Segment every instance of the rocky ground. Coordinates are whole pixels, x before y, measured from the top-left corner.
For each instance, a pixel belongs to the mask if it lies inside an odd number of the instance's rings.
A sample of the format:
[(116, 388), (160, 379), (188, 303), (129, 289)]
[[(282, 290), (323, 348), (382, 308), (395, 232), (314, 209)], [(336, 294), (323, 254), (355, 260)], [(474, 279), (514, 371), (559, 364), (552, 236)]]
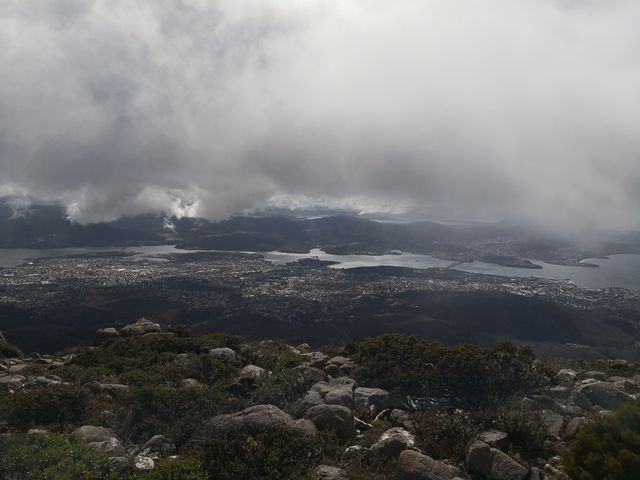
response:
[[(113, 420), (119, 407), (116, 399), (131, 393), (137, 386), (117, 381), (113, 375), (77, 375), (76, 359), (87, 352), (77, 351), (56, 355), (6, 356), (0, 359), (0, 395), (6, 399), (13, 396), (55, 391), (62, 387), (76, 387), (88, 393), (100, 407), (95, 415), (84, 415), (81, 419), (94, 418), (92, 424), (74, 424), (68, 420), (50, 425), (26, 421), (21, 425), (13, 424), (5, 410), (0, 419), (4, 440), (25, 431), (28, 436), (59, 434), (75, 436), (108, 457), (112, 470), (120, 475), (142, 475), (162, 465), (179, 459), (188, 445), (218, 437), (249, 438), (255, 436), (286, 435), (301, 445), (312, 445), (326, 432), (330, 432), (340, 450), (327, 464), (311, 465), (306, 478), (337, 480), (360, 478), (395, 478), (409, 480), (487, 479), (492, 480), (567, 480), (561, 458), (576, 435), (592, 419), (608, 415), (620, 405), (633, 402), (639, 397), (640, 379), (635, 366), (622, 361), (609, 361), (599, 370), (587, 370), (584, 365), (573, 368), (544, 368), (547, 380), (544, 385), (515, 399), (519, 407), (534, 415), (544, 430), (543, 446), (532, 453), (515, 446), (511, 433), (495, 428), (485, 428), (464, 439), (462, 458), (435, 458), (420, 448), (429, 441), (427, 432), (419, 424), (421, 416), (408, 400), (398, 403), (391, 392), (374, 385), (361, 384), (357, 379), (358, 364), (343, 351), (313, 351), (306, 343), (296, 347), (288, 346), (278, 354), (296, 358), (284, 371), (269, 370), (273, 363), (263, 361), (244, 345), (233, 348), (219, 346), (194, 355), (190, 352), (163, 352), (163, 362), (179, 373), (169, 384), (177, 392), (197, 392), (207, 388), (207, 380), (200, 374), (203, 362), (212, 361), (216, 368), (228, 368), (232, 373), (225, 385), (225, 391), (248, 400), (237, 410), (200, 418), (198, 427), (187, 440), (172, 437), (170, 431), (157, 431), (147, 437), (134, 436), (128, 431), (137, 420), (132, 417), (123, 422)], [(180, 332), (164, 332), (158, 324), (143, 319), (119, 329), (108, 328), (97, 331), (96, 346), (87, 350), (95, 352), (123, 339), (175, 338)], [(253, 394), (282, 374), (296, 373), (295, 393), (284, 402), (275, 400), (273, 404), (256, 402), (270, 397)], [(380, 474), (362, 472), (362, 465), (382, 465)], [(468, 415), (460, 410), (448, 410), (446, 418)], [(5, 339), (0, 337), (4, 352), (11, 352)], [(254, 348), (267, 348), (271, 343), (267, 341)]]

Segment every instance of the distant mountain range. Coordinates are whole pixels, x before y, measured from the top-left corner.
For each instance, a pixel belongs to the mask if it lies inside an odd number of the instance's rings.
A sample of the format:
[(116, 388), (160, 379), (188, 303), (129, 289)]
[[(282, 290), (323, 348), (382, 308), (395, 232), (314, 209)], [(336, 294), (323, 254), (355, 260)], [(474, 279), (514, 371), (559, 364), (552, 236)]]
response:
[(212, 222), (198, 218), (168, 218), (162, 215), (149, 214), (123, 218), (112, 222), (83, 225), (70, 221), (61, 207), (52, 205), (33, 205), (16, 215), (7, 200), (0, 201), (0, 248), (50, 248), (104, 246), (128, 246), (171, 243), (186, 249), (307, 252), (314, 247), (336, 254), (379, 254), (399, 250), (432, 255), (456, 261), (480, 260), (500, 265), (535, 268), (526, 258), (539, 259), (559, 263), (576, 263), (583, 258), (616, 253), (640, 253), (640, 234), (621, 236), (587, 248), (565, 239), (539, 234), (520, 226), (501, 224), (480, 224), (448, 225), (424, 221), (407, 223), (381, 222), (355, 216), (339, 215), (316, 218), (302, 218), (282, 215), (274, 216), (235, 216), (220, 222)]

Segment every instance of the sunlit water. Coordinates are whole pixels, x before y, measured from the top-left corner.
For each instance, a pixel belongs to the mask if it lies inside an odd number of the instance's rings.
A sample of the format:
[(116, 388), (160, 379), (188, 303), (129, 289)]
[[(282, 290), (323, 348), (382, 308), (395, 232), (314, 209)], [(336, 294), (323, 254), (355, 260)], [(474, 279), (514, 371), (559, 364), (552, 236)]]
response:
[[(608, 259), (585, 259), (586, 262), (597, 264), (599, 268), (554, 265), (535, 260), (533, 262), (544, 268), (538, 270), (507, 267), (479, 262), (456, 264), (453, 268), (466, 272), (514, 277), (537, 277), (564, 280), (568, 279), (583, 287), (592, 288), (618, 287), (634, 289), (640, 289), (640, 255), (634, 254), (611, 255)], [(304, 258), (313, 258), (337, 262), (329, 268), (347, 268), (385, 265), (418, 268), (447, 268), (452, 266), (452, 262), (430, 256), (401, 252), (385, 255), (337, 255), (329, 254), (319, 249), (314, 249), (308, 254), (295, 254), (279, 252), (271, 252), (263, 253), (265, 259), (274, 264), (283, 264)], [(117, 247), (96, 247), (90, 248), (35, 249), (0, 249), (0, 266), (5, 267), (16, 266), (30, 259), (122, 250)], [(155, 259), (157, 255), (172, 253), (190, 253), (194, 251), (178, 249), (170, 245), (155, 245), (130, 247), (124, 251), (140, 252), (128, 258), (132, 260)]]

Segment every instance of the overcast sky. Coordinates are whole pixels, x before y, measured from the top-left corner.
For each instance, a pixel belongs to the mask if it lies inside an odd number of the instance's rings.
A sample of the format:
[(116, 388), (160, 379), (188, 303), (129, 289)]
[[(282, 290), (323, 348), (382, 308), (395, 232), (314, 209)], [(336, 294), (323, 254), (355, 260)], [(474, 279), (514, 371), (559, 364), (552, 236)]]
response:
[(64, 203), (72, 218), (86, 223), (157, 210), (217, 219), (276, 200), (280, 203), (315, 201), (367, 210), (415, 210), (431, 215), (465, 218), (509, 218), (565, 229), (640, 228), (640, 1), (634, 0), (57, 0), (1, 0), (0, 5), (0, 194)]

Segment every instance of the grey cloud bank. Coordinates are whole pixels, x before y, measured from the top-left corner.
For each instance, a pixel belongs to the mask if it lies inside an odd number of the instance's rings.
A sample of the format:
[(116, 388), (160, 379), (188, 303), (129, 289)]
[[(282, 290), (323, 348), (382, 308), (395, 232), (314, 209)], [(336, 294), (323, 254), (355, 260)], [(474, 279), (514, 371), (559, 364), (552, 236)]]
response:
[(640, 228), (640, 2), (629, 0), (406, 0), (399, 2), (372, 0), (166, 0), (144, 1), (104, 0), (3, 0), (0, 11), (0, 194), (64, 203), (73, 219), (87, 223), (156, 210), (217, 219), (264, 204), (272, 198), (318, 198), (359, 208), (409, 208), (432, 214), (472, 218), (511, 218), (564, 230)]

